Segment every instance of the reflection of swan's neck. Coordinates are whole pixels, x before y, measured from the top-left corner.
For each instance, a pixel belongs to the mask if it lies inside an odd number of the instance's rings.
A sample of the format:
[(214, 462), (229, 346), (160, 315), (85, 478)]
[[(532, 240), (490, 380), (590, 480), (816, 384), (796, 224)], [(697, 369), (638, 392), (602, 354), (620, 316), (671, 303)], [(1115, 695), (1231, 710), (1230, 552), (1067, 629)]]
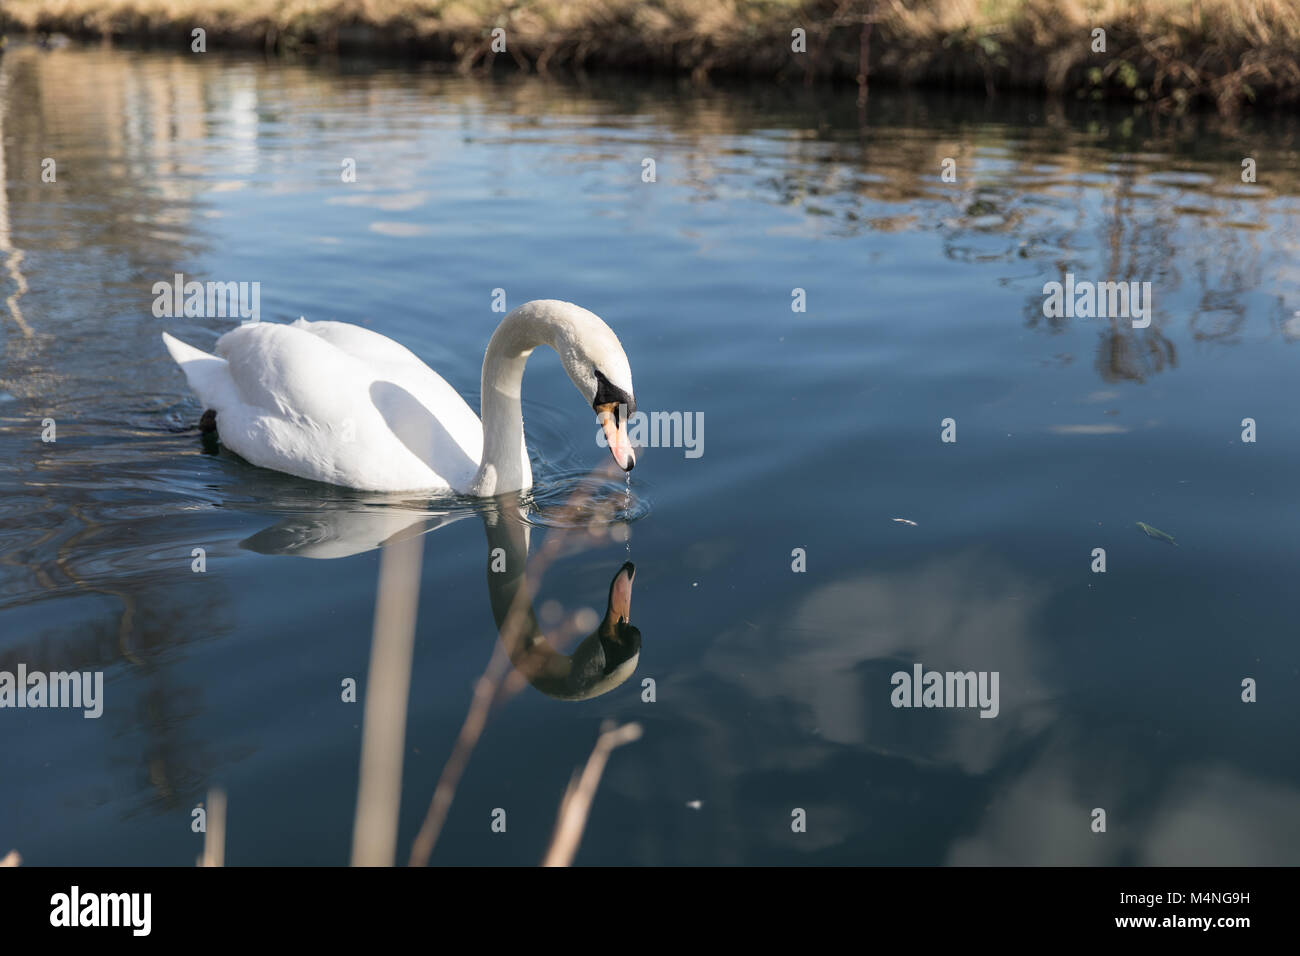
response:
[(518, 668), (532, 658), (532, 670), (549, 672), (550, 676), (561, 679), (567, 675), (571, 666), (569, 659), (550, 648), (539, 627), (532, 606), (532, 595), (525, 575), (528, 555), (529, 526), (523, 519), (517, 496), (509, 493), (497, 497), (496, 507), (484, 511), (483, 518), (489, 544), (488, 567), (489, 593), (497, 628), (512, 662)]
[[(513, 666), (536, 688), (551, 697), (566, 700), (584, 700), (607, 692), (625, 682), (635, 669), (639, 657), (640, 635), (634, 628), (624, 627), (627, 618), (612, 617), (609, 609), (600, 628), (574, 648), (572, 655), (558, 652), (541, 631), (532, 608), (532, 595), (526, 573), (529, 525), (523, 518), (517, 494), (497, 495), (495, 506), (482, 512), (489, 545), (488, 572), (489, 593), (499, 636)], [(631, 568), (627, 564), (629, 592)]]
[(532, 476), (525, 440), (520, 397), (524, 368), (530, 354), (538, 345), (548, 345), (555, 349), (557, 326), (551, 316), (529, 303), (516, 309), (505, 317), (491, 338), (484, 359), (481, 381), (481, 417), (483, 432), (483, 456), (471, 490), (478, 496), (531, 488)]

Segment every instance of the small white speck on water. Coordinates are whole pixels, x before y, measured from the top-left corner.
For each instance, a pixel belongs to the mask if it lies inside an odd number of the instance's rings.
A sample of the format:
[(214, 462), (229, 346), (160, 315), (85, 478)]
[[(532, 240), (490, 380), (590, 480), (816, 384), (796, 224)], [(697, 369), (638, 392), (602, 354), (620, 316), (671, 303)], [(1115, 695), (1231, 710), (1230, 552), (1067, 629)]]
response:
[(696, 799), (696, 800), (687, 801), (686, 806), (689, 808), (697, 810), (701, 808), (703, 804), (701, 800)]

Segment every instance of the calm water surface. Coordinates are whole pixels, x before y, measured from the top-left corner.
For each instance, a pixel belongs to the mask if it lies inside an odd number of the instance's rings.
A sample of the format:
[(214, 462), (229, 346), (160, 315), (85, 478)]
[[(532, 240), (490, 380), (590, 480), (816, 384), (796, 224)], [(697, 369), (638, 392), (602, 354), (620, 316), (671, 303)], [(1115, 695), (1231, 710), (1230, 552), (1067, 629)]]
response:
[[(538, 488), (527, 504), (534, 553), (564, 525), (589, 520), (603, 536), (593, 548), (564, 548), (537, 588), (540, 617), (603, 606), (611, 577), (628, 555), (638, 567), (631, 613), (644, 645), (635, 677), (589, 702), (559, 702), (529, 687), (496, 709), (463, 778), (434, 863), (536, 863), (545, 849), (561, 792), (606, 719), (641, 721), (645, 738), (612, 755), (578, 859), (581, 863), (1300, 863), (1300, 647), (1295, 626), (1300, 456), (1300, 158), (1297, 120), (1250, 120), (1235, 129), (1024, 101), (873, 94), (864, 114), (847, 93), (452, 78), (405, 67), (324, 67), (102, 50), (12, 48), (0, 66), (0, 669), (103, 670), (105, 712), (0, 710), (0, 854), (16, 847), (31, 864), (192, 864), (201, 846), (190, 813), (214, 785), (229, 793), (228, 863), (346, 863), (357, 793), (363, 705), (340, 702), (340, 681), (366, 678), (382, 538), (408, 525), (425, 533), (398, 842), (404, 860), (494, 644), (484, 511), (472, 502), (366, 496), (261, 471), (199, 440), (199, 406), (158, 339), (163, 330), (207, 348), (232, 320), (154, 318), (152, 284), (172, 277), (261, 282), (262, 320), (331, 319), (362, 324), (404, 342), (477, 405), (482, 351), (498, 319), (491, 299), (567, 298), (600, 313), (623, 339), (642, 409), (704, 413), (704, 454), (647, 448), (631, 481), (584, 475), (608, 458), (554, 354), (536, 354), (525, 377), (525, 413)], [(1042, 284), (1065, 276), (1152, 282), (1153, 322), (1044, 318)], [(924, 667), (1000, 673), (1000, 714), (892, 708), (890, 675)], [(303, 557), (303, 542), (339, 539), (356, 552), (332, 559)], [(578, 520), (561, 508), (582, 487), (596, 500)], [(1179, 547), (1142, 535), (1137, 520), (1173, 534)], [(1240, 182), (1244, 156), (1257, 158), (1259, 183)], [(1258, 681), (1258, 703), (1242, 703), (1242, 679)], [(957, 443), (940, 442), (942, 419), (956, 420)], [(1107, 810), (1106, 835), (1089, 831), (1096, 807)], [(1107, 573), (1091, 573), (1093, 548), (1106, 549)], [(508, 811), (507, 833), (491, 832), (493, 809)], [(791, 832), (792, 809), (807, 811), (807, 833)], [(957, 183), (939, 180), (943, 159), (955, 159)], [(44, 158), (56, 159), (57, 182), (41, 182)], [(643, 158), (656, 160), (657, 183), (642, 182)], [(57, 442), (41, 442), (42, 420), (56, 421)]]

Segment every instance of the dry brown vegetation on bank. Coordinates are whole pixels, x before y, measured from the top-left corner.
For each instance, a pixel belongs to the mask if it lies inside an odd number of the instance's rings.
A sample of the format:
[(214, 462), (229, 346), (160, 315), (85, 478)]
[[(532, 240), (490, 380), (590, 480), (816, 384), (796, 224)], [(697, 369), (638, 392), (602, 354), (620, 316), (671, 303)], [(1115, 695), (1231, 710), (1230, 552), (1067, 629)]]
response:
[[(188, 43), (190, 29), (203, 26), (211, 49), (238, 44), (279, 51), (393, 50), (449, 59), (465, 72), (503, 61), (527, 70), (619, 67), (690, 73), (700, 78), (716, 73), (779, 76), (806, 83), (828, 76), (908, 84), (1035, 89), (1058, 95), (1132, 97), (1172, 111), (1203, 101), (1228, 114), (1251, 102), (1291, 103), (1300, 100), (1300, 5), (1291, 0), (792, 0), (4, 0), (7, 29)], [(493, 53), (490, 32), (497, 27), (506, 29), (506, 53)], [(806, 30), (806, 53), (792, 51), (792, 30)], [(1106, 30), (1106, 52), (1093, 51), (1095, 28)]]

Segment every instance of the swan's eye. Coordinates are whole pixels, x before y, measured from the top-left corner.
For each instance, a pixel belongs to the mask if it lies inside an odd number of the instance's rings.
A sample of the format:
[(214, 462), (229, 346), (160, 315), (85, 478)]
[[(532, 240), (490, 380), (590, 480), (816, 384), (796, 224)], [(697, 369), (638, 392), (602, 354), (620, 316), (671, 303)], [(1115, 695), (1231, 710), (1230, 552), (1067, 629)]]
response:
[(597, 390), (592, 405), (593, 409), (598, 409), (603, 405), (626, 406), (628, 416), (635, 414), (636, 408), (635, 399), (624, 390), (612, 384), (599, 369), (593, 369), (597, 382)]

